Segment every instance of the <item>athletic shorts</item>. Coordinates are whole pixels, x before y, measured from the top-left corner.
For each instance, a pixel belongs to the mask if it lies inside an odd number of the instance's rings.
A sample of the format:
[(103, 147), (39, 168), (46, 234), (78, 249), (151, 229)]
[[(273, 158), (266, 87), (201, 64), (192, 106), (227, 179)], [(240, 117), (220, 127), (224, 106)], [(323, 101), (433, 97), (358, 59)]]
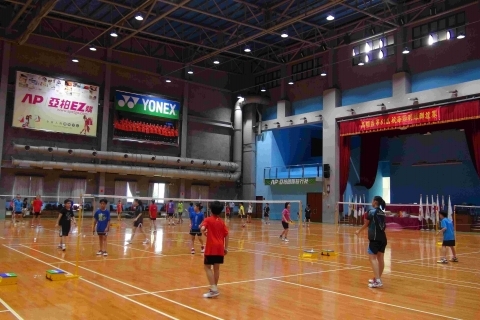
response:
[(97, 235), (102, 236), (107, 236), (108, 233), (106, 232), (97, 232)]
[(42, 214), (39, 212), (35, 212), (33, 213), (34, 217), (37, 217)]
[(264, 216), (266, 218), (270, 217), (268, 216), (270, 215), (265, 213)]
[(138, 227), (143, 225), (143, 220), (138, 221), (138, 220), (134, 222), (134, 227)]
[(151, 221), (156, 221), (157, 218), (150, 218)]
[(442, 246), (449, 247), (454, 247), (455, 245), (455, 240), (443, 240)]
[(15, 215), (23, 215), (23, 212), (19, 211), (21, 212), (17, 211), (16, 210)]
[(288, 229), (289, 227), (289, 223), (288, 223), (284, 221), (282, 221), (282, 225), (284, 229)]
[(197, 236), (201, 236), (202, 234), (200, 229), (191, 229), (189, 233), (190, 235), (195, 236), (195, 235)]
[(376, 254), (379, 252), (384, 253), (387, 245), (387, 241), (386, 240), (384, 241), (371, 241), (370, 240), (369, 245), (367, 250), (368, 254)]
[(174, 213), (167, 213), (169, 217), (173, 217)]
[(311, 219), (311, 216), (309, 215), (304, 217), (306, 218), (304, 219)]
[(224, 262), (224, 256), (212, 255), (208, 255), (210, 256), (205, 255), (204, 258), (204, 264), (206, 265), (223, 264)]
[(178, 212), (178, 215), (181, 216), (182, 216), (183, 212)]
[(69, 233), (71, 228), (71, 224), (63, 224), (65, 225), (61, 225), (60, 228), (59, 235), (60, 237), (64, 237), (68, 236)]

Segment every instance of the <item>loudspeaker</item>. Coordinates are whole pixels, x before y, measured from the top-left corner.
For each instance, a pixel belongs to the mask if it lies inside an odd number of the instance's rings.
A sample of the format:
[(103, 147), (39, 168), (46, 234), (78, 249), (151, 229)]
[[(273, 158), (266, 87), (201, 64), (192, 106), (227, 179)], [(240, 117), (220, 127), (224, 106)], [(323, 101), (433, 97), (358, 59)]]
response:
[(323, 177), (328, 179), (329, 177), (330, 179), (330, 165), (328, 164), (324, 164), (323, 167)]

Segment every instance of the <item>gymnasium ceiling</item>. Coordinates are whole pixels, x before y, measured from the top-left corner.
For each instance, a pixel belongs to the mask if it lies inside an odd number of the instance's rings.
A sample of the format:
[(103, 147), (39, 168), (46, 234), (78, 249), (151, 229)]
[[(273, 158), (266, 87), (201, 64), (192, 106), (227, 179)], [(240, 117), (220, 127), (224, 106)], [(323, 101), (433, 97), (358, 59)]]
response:
[[(441, 0), (434, 2), (427, 0), (275, 0), (115, 0), (0, 0), (0, 36), (16, 41), (21, 44), (26, 43), (30, 34), (67, 41), (73, 44), (70, 54), (80, 55), (92, 45), (98, 48), (117, 50), (155, 58), (183, 63), (186, 67), (197, 66), (204, 68), (214, 68), (237, 74), (257, 73), (276, 66), (313, 56), (351, 42), (380, 33), (394, 31), (403, 25), (408, 25), (429, 18), (428, 10), (434, 6), (441, 12), (471, 1), (455, 0)], [(134, 18), (139, 12), (144, 18), (142, 22)], [(115, 29), (119, 35), (116, 39), (109, 35)], [(248, 53), (244, 52), (245, 45), (249, 45), (252, 51)], [(280, 37), (284, 30), (289, 34), (287, 38)], [(212, 64), (215, 58), (221, 60), (219, 65)], [(336, 18), (332, 21), (326, 19), (330, 14)]]

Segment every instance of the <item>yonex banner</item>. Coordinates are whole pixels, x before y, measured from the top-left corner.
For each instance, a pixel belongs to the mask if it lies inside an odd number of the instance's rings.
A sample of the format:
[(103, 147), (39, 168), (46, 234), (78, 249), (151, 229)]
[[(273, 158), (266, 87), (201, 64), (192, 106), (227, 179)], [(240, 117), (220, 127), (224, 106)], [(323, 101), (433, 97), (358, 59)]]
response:
[(178, 120), (180, 111), (180, 102), (165, 99), (148, 95), (144, 95), (120, 91), (115, 91), (115, 108), (117, 111), (148, 115), (151, 116), (171, 119)]

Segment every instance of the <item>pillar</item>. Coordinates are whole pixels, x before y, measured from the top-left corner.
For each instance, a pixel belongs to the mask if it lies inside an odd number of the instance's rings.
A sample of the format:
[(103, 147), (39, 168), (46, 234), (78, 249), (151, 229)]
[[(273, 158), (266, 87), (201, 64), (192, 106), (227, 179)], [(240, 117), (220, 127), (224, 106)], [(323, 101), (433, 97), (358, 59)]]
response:
[(409, 73), (405, 72), (398, 72), (393, 75), (392, 80), (392, 89), (393, 97), (399, 97), (403, 99), (405, 95), (411, 93), (411, 77)]
[(292, 111), (291, 102), (287, 100), (281, 100), (277, 102), (277, 120), (279, 120), (281, 126), (285, 126), (287, 124), (283, 123), (282, 124), (282, 120), (284, 123), (285, 118), (289, 117), (292, 115)]
[[(103, 109), (101, 130), (100, 149), (102, 151), (108, 151), (108, 137), (110, 124), (109, 117), (110, 107), (110, 102), (111, 90), (110, 92), (111, 84), (111, 65), (109, 63), (105, 64), (104, 94), (103, 99)], [(101, 195), (105, 194), (106, 173), (100, 173), (98, 176), (98, 194)], [(107, 49), (107, 58), (106, 56), (107, 63), (111, 61), (112, 51), (111, 49)]]
[[(184, 85), (183, 102), (182, 106), (181, 121), (180, 147), (180, 157), (187, 157), (187, 149), (188, 127), (188, 118), (189, 96), (189, 82), (185, 80)], [(179, 198), (185, 198), (186, 190), (185, 179), (180, 179), (179, 188)], [(185, 68), (184, 72), (188, 72), (188, 68)], [(185, 76), (188, 80), (188, 73), (186, 73)]]
[(243, 155), (242, 170), (243, 173), (242, 178), (242, 198), (248, 200), (254, 200), (256, 192), (256, 183), (255, 160), (255, 135), (253, 128), (255, 120), (256, 104), (250, 104), (243, 106), (243, 138), (242, 151)]
[[(336, 111), (341, 103), (341, 93), (339, 89), (326, 89), (323, 94), (323, 164), (329, 164), (331, 175), (329, 179), (324, 179), (324, 193), (322, 210), (323, 218), (323, 222), (329, 223), (333, 223), (334, 221), (336, 202), (341, 200), (341, 196), (339, 193), (339, 148), (338, 144), (339, 140), (339, 131), (336, 119)], [(327, 186), (329, 185), (330, 192), (327, 194)]]
[(280, 96), (280, 100), (288, 100), (287, 87), (287, 85), (289, 80), (287, 77), (287, 67), (286, 65), (282, 65), (281, 70), (281, 75), (280, 88), (281, 92)]
[[(3, 41), (3, 49), (1, 69), (0, 80), (0, 128), (2, 128), (0, 131), (0, 161), (3, 160), (4, 139), (5, 127), (5, 117), (7, 101), (8, 79), (9, 70), (10, 64), (10, 57), (11, 45), (9, 42)], [(1, 176), (1, 165), (0, 167), (0, 178)]]

